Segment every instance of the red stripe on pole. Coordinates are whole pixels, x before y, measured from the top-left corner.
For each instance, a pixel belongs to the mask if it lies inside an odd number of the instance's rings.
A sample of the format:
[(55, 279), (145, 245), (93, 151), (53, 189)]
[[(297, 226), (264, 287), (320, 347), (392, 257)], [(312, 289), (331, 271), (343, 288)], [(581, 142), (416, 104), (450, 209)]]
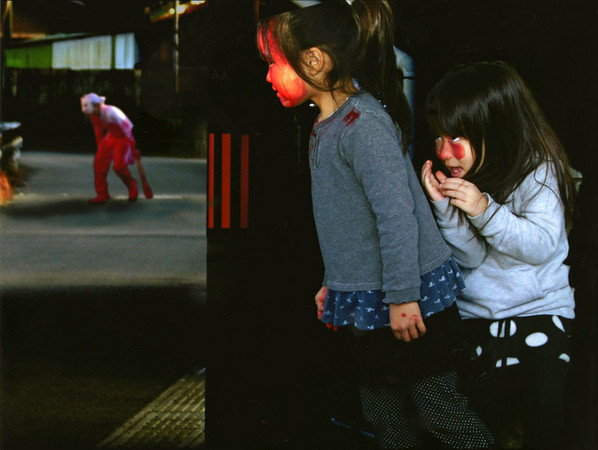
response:
[(240, 185), (240, 228), (248, 228), (249, 222), (249, 144), (249, 137), (246, 133), (241, 136), (241, 162)]
[(231, 178), (231, 134), (222, 134), (222, 208), (222, 212), (221, 219), (222, 217), (221, 228), (230, 228), (230, 212)]
[(208, 225), (209, 229), (214, 228), (214, 172), (215, 174), (214, 168), (215, 164), (214, 157), (214, 134), (209, 134), (209, 149), (208, 162), (209, 160), (208, 175)]

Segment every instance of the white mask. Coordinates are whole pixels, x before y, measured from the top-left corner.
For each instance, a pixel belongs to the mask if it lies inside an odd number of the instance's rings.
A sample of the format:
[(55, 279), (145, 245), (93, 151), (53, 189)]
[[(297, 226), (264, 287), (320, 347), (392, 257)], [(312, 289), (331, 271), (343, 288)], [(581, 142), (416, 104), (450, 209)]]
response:
[(90, 93), (81, 97), (81, 108), (82, 112), (89, 115), (93, 114), (94, 110), (94, 104), (101, 104), (105, 102), (105, 97), (101, 97), (94, 93)]

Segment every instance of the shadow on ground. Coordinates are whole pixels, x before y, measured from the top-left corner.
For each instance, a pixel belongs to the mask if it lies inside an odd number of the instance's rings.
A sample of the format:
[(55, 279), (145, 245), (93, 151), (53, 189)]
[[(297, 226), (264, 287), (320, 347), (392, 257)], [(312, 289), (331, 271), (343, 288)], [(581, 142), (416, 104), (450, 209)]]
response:
[(13, 450), (50, 448), (73, 449), (91, 449), (145, 406), (188, 371), (205, 363), (205, 290), (196, 286), (148, 289), (126, 288), (63, 289), (41, 292), (32, 291), (4, 292), (1, 298), (1, 409), (0, 448)]

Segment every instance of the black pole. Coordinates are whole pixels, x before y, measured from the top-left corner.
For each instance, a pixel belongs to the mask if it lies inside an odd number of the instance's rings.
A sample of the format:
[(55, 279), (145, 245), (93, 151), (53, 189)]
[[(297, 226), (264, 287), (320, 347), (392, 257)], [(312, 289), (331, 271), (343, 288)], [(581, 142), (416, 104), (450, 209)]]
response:
[(5, 49), (10, 45), (12, 30), (12, 1), (8, 0), (1, 0), (1, 8), (2, 19), (0, 22), (0, 30), (2, 37), (0, 40), (0, 121), (2, 120), (4, 107), (2, 100), (4, 96), (6, 74), (5, 53)]

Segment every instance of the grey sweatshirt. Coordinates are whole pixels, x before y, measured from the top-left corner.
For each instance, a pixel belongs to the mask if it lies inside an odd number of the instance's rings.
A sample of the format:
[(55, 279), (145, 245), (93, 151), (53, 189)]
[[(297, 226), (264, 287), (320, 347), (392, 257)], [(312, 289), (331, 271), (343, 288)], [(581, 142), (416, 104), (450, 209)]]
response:
[(332, 115), (314, 125), (309, 145), (312, 186), (313, 211), (326, 273), (323, 285), (338, 291), (385, 290), (385, 302), (399, 303), (420, 300), (420, 276), (441, 265), (451, 255), (450, 250), (437, 229), (431, 210), (408, 156), (403, 155), (399, 131), (380, 103), (367, 92), (361, 91), (351, 97)]
[[(489, 203), (487, 210), (478, 216), (468, 218), (468, 223), (462, 226), (458, 222), (458, 217), (448, 199), (433, 203), (441, 233), (450, 245), (463, 273), (467, 288), (458, 300), (458, 306), (463, 318), (501, 319), (514, 316), (557, 315), (567, 318), (574, 318), (574, 295), (568, 281), (569, 268), (563, 263), (568, 253), (568, 245), (563, 208), (559, 195), (557, 180), (550, 165), (543, 164), (528, 176), (509, 197), (504, 205), (499, 205), (486, 193)], [(482, 236), (478, 238), (472, 231), (473, 226)]]

